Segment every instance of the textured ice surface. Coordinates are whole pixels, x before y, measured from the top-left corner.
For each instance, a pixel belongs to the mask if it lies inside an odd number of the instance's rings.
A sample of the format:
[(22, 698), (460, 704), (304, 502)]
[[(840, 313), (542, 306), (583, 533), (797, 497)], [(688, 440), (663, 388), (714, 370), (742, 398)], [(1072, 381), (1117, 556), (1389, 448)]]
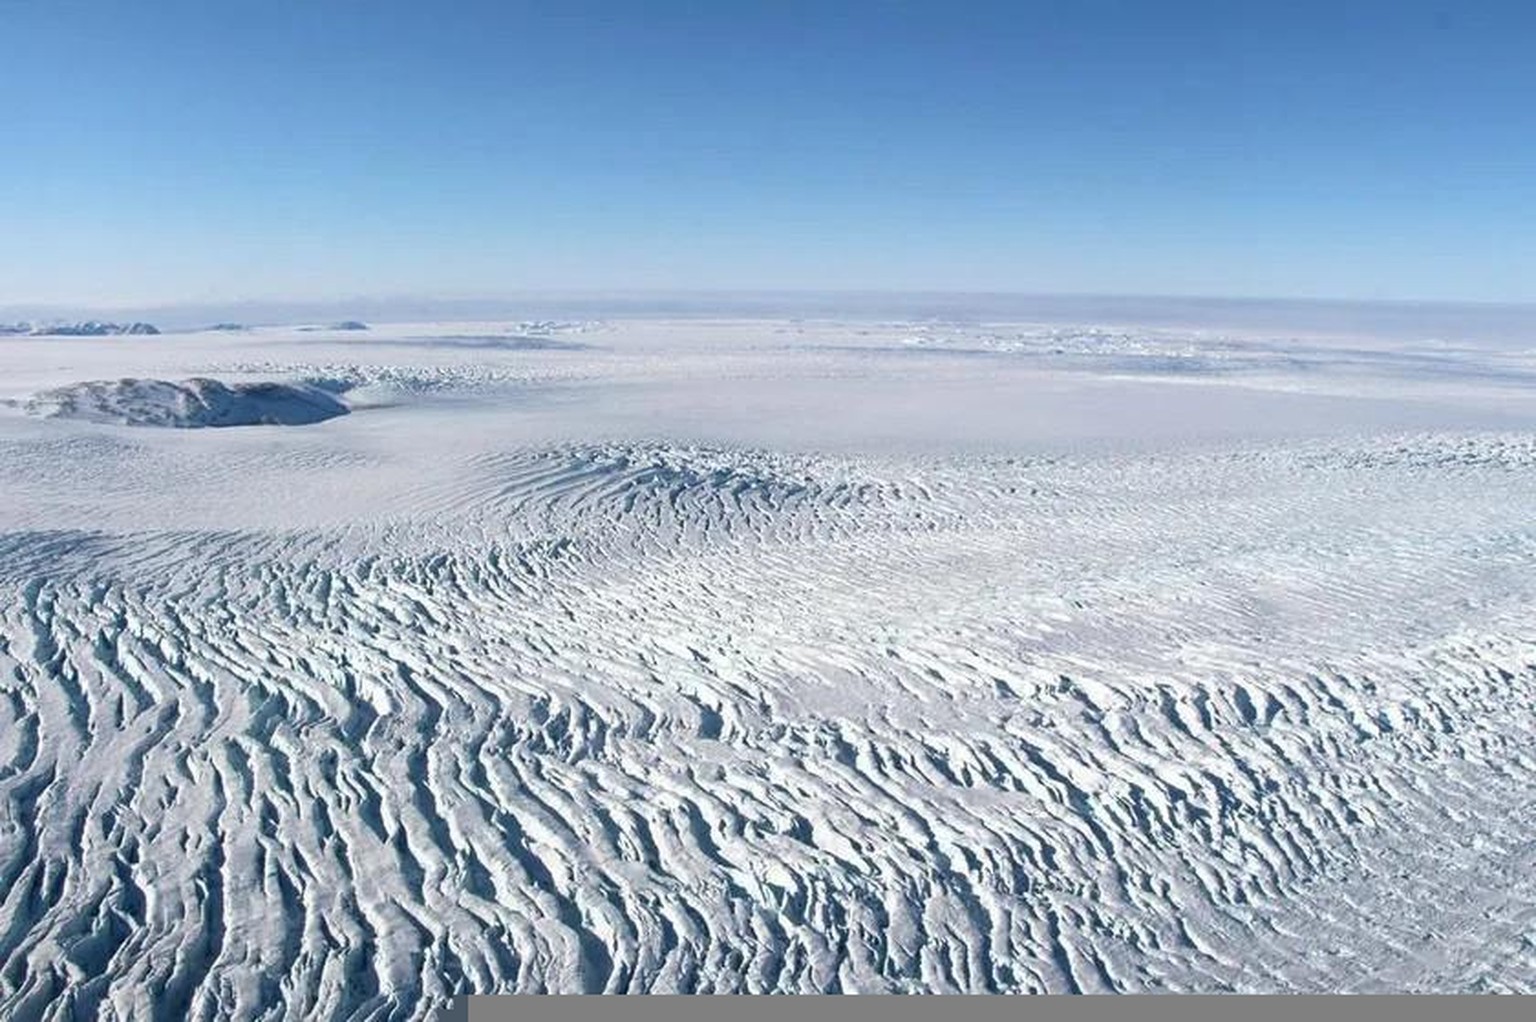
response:
[(1123, 362), (1127, 351), (1219, 342), (1119, 326), (1103, 344), (1085, 327), (1064, 355), (985, 349), (1040, 326), (688, 321), (588, 325), (578, 346), (442, 344), (432, 338), (532, 336), (517, 324), (382, 325), (345, 340), (268, 329), (134, 341), (0, 344), (5, 398), (102, 378), (329, 378), (391, 398), (303, 430), (149, 430), (4, 412), (0, 422), (0, 1013), (7, 1017), (423, 1017), (458, 991), (1520, 990), (1536, 989), (1536, 524), (1536, 427), (1519, 348), (1438, 354), (1447, 371), (1403, 368), (1410, 341), (1311, 341), (1304, 359), (1284, 339), (1224, 338), (1221, 374)]

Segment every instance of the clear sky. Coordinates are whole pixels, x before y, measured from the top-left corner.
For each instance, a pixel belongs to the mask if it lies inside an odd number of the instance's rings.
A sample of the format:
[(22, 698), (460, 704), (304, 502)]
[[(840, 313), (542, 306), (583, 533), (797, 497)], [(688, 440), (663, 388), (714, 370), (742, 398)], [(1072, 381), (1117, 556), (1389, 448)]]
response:
[(135, 303), (376, 295), (490, 296), (532, 289), (911, 289), (1536, 301), (1536, 2), (1110, 0), (869, 3), (852, 0), (636, 0), (627, 3), (284, 0), (0, 0), (0, 303)]

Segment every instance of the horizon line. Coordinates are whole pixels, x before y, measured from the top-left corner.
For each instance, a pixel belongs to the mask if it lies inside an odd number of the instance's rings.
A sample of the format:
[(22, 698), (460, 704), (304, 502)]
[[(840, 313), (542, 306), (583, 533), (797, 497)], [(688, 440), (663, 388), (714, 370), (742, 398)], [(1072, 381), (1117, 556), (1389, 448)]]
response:
[(866, 300), (934, 300), (1162, 302), (1186, 302), (1220, 306), (1294, 305), (1298, 306), (1417, 307), (1536, 311), (1536, 299), (1477, 299), (1434, 297), (1365, 297), (1318, 295), (1227, 295), (1190, 292), (1061, 291), (876, 288), (645, 288), (623, 289), (583, 288), (539, 288), (488, 294), (458, 294), (365, 293), (319, 297), (278, 296), (212, 297), (165, 301), (0, 301), (0, 317), (51, 317), (74, 318), (113, 315), (191, 312), (218, 309), (338, 310), (356, 306), (490, 306), (535, 301), (565, 301), (596, 304), (606, 301), (627, 303), (780, 300), (824, 301), (835, 299)]

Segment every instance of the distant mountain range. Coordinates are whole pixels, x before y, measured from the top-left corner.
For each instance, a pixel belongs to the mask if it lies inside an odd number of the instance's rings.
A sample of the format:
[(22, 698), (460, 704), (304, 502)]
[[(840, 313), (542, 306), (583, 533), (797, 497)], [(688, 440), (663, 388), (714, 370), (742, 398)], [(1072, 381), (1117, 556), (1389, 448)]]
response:
[(152, 324), (144, 322), (121, 323), (89, 320), (71, 323), (59, 323), (37, 324), (30, 323), (0, 324), (0, 335), (88, 337), (128, 335), (158, 335), (161, 331)]

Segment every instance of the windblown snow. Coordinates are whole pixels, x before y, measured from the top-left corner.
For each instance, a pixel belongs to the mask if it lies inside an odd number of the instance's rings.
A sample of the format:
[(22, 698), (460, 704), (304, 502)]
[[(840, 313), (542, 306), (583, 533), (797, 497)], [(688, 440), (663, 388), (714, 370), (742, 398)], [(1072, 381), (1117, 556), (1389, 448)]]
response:
[[(1106, 326), (693, 320), (577, 324), (530, 333), (526, 324), (380, 325), (346, 340), (271, 328), (122, 341), (0, 342), (0, 380), (17, 406), (0, 417), (0, 1015), (9, 1018), (422, 1018), (464, 992), (1536, 991), (1536, 411), (1528, 398), (1533, 348)], [(152, 430), (124, 426), (295, 422), (303, 410), (338, 407), (340, 387), (392, 396), (303, 429)]]

